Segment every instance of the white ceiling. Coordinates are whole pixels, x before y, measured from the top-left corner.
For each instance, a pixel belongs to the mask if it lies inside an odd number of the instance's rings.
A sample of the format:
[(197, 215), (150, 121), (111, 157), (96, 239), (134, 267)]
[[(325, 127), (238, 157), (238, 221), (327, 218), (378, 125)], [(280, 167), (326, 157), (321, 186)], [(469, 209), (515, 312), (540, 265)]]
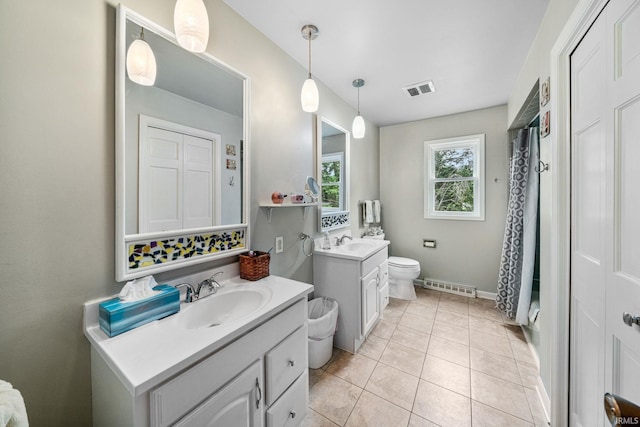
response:
[[(312, 74), (355, 108), (357, 103), (357, 92), (351, 82), (356, 78), (363, 78), (367, 83), (360, 91), (360, 109), (363, 116), (380, 126), (384, 126), (498, 105), (506, 103), (550, 0), (244, 0), (223, 0), (233, 9), (306, 68), (308, 42), (302, 38), (300, 31), (303, 25), (310, 23), (319, 27), (320, 36), (312, 42)], [(427, 80), (433, 80), (437, 92), (409, 98), (400, 88)], [(300, 88), (307, 74), (301, 72), (299, 84)]]

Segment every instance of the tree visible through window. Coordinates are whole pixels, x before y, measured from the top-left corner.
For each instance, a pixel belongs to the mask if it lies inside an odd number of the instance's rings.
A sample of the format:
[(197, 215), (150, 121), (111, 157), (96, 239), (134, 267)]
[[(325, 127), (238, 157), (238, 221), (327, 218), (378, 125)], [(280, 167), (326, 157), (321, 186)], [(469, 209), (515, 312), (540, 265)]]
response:
[(335, 210), (343, 210), (343, 170), (342, 166), (344, 157), (343, 153), (336, 153), (323, 156), (322, 161), (322, 207), (326, 209)]
[(484, 135), (474, 135), (465, 137), (453, 138), (425, 142), (425, 218), (462, 219), (484, 219), (484, 178), (483, 169)]

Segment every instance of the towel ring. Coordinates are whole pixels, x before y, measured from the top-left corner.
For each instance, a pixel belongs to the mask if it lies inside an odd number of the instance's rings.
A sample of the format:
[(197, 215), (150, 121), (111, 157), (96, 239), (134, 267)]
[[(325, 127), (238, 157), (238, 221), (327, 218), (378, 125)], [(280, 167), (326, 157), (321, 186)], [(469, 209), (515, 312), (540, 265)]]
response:
[(536, 172), (540, 174), (541, 173), (549, 170), (549, 165), (547, 162), (546, 164), (541, 160), (540, 159), (538, 165), (534, 167), (535, 172)]

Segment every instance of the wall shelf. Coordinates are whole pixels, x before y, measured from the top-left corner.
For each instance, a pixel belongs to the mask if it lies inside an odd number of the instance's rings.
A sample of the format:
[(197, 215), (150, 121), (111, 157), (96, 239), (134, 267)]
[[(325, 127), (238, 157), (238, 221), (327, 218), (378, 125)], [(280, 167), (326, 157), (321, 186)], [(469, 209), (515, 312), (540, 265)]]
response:
[(304, 208), (303, 213), (303, 219), (306, 219), (307, 213), (309, 207), (315, 207), (319, 206), (319, 202), (313, 203), (285, 203), (281, 204), (267, 203), (260, 203), (259, 207), (266, 210), (266, 214), (268, 218), (268, 222), (271, 223), (272, 217), (272, 213), (273, 209), (292, 208), (298, 207), (300, 208)]

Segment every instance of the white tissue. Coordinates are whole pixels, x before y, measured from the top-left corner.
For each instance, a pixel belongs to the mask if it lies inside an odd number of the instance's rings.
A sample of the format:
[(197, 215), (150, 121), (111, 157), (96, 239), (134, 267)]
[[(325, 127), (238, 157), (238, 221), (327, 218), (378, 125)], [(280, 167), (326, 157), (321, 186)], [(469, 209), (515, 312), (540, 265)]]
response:
[(122, 301), (129, 302), (147, 298), (162, 292), (153, 290), (153, 287), (157, 286), (157, 283), (154, 278), (150, 275), (127, 282), (122, 289), (119, 295), (119, 299)]

